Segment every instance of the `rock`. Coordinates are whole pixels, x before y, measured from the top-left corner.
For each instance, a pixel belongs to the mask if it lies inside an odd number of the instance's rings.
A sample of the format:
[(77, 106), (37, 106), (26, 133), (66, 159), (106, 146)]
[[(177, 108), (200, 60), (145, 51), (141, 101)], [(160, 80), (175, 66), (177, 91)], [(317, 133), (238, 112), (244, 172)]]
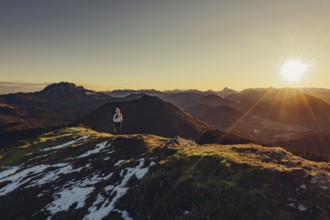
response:
[(296, 189), (296, 192), (299, 194), (305, 193), (304, 192), (306, 189), (306, 185), (302, 185)]
[(171, 140), (168, 141), (167, 146), (179, 145), (181, 146), (190, 147), (195, 146), (198, 144), (192, 140), (188, 139), (185, 139), (178, 136), (175, 136), (177, 137), (171, 139)]
[(300, 204), (298, 206), (299, 211), (305, 212), (306, 210), (307, 212), (307, 209), (304, 205)]
[(315, 184), (317, 184), (319, 179), (317, 176), (315, 176), (311, 179), (310, 183)]
[(329, 184), (328, 176), (325, 173), (321, 172), (317, 172), (317, 174), (311, 179), (310, 183), (314, 184), (327, 185)]

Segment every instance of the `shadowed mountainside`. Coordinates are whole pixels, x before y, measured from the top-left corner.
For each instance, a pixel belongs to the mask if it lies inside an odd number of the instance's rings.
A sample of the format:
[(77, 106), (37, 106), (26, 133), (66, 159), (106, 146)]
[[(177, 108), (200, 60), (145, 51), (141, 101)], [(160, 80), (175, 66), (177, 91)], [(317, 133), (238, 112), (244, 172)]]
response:
[(263, 101), (259, 103), (252, 109), (251, 114), (258, 115), (262, 117), (271, 119), (278, 122), (298, 125), (316, 128), (319, 129), (330, 130), (330, 105), (319, 99), (305, 94), (298, 94), (288, 99), (276, 101)]
[(200, 104), (208, 105), (213, 106), (221, 106), (219, 105), (225, 106), (229, 106), (235, 104), (230, 100), (228, 100), (217, 95), (212, 93), (208, 94), (195, 92), (196, 93), (190, 92), (192, 93), (186, 92), (181, 92), (179, 93), (175, 93), (167, 95), (162, 97), (164, 100), (172, 103), (178, 107), (182, 109), (184, 109)]
[(249, 127), (253, 127), (257, 122), (257, 121), (248, 116), (244, 116), (243, 113), (236, 109), (232, 107), (228, 106), (217, 106), (213, 107), (208, 105), (201, 104), (185, 109), (184, 111), (188, 113), (193, 117), (197, 118), (211, 124), (218, 126), (219, 128), (226, 129), (231, 127), (235, 125), (236, 127), (241, 126), (244, 124), (247, 126), (247, 131)]
[(7, 147), (19, 140), (25, 139), (52, 129), (64, 126), (70, 123), (89, 112), (94, 110), (110, 100), (112, 97), (105, 94), (86, 89), (71, 83), (62, 82), (49, 85), (41, 91), (32, 93), (19, 93), (4, 95), (0, 95), (0, 147)]
[(72, 114), (58, 111), (41, 109), (29, 107), (17, 107), (3, 103), (0, 103), (0, 148), (4, 147), (9, 146), (18, 140), (24, 139), (31, 138), (36, 135), (40, 134), (48, 130), (64, 126), (73, 121), (76, 117)]
[(122, 111), (124, 120), (122, 132), (126, 134), (142, 133), (149, 134), (153, 134), (168, 137), (172, 137), (177, 135), (188, 138), (192, 138), (196, 140), (206, 131), (212, 127), (205, 123), (190, 117), (175, 106), (156, 97), (152, 97), (144, 94), (142, 97), (134, 100), (110, 102), (91, 113), (74, 123), (74, 124), (79, 126), (83, 125), (97, 131), (108, 132), (113, 132), (113, 125), (112, 118), (116, 107), (119, 107)]

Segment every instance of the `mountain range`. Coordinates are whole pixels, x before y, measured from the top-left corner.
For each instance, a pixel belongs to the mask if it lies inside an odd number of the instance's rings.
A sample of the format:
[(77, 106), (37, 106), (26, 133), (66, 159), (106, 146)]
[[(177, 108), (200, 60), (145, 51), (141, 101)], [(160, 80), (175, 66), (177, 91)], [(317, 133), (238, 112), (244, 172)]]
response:
[[(248, 89), (238, 92), (226, 88), (219, 92), (191, 90), (186, 91), (178, 90), (167, 91), (147, 90), (120, 90), (109, 92), (96, 92), (74, 84), (62, 82), (50, 85), (38, 92), (9, 94), (0, 96), (1, 107), (0, 116), (0, 147), (11, 147), (16, 141), (28, 138), (69, 124), (74, 125), (80, 124), (101, 131), (112, 132), (112, 124), (111, 120), (115, 106), (122, 106), (125, 119), (123, 133), (144, 133), (155, 134), (167, 137), (178, 135), (196, 140), (205, 132), (211, 130), (218, 130), (227, 134), (233, 134), (254, 142), (269, 145), (280, 145), (291, 151), (297, 151), (303, 149), (309, 152), (330, 155), (330, 148), (327, 141), (316, 141), (316, 137), (320, 136), (326, 140), (329, 129), (329, 106), (327, 102), (330, 92), (326, 89), (309, 88), (297, 89), (288, 88), (280, 89), (271, 88), (263, 89)], [(303, 140), (306, 144), (301, 147)]]

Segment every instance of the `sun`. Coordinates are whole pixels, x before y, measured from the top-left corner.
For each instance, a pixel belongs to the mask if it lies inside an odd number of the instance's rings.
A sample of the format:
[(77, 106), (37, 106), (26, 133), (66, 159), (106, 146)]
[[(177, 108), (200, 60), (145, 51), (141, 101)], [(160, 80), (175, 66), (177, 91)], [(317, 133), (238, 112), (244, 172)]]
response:
[(284, 80), (291, 82), (296, 82), (300, 80), (302, 78), (308, 67), (308, 65), (298, 60), (297, 60), (291, 59), (293, 60), (289, 60), (284, 63), (281, 69), (281, 74)]

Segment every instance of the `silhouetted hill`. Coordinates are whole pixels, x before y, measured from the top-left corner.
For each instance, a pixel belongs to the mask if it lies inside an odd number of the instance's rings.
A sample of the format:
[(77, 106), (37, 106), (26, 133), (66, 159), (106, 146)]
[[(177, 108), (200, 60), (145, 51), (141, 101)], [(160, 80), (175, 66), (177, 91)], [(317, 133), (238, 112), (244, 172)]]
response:
[(199, 99), (206, 96), (205, 95), (201, 93), (183, 92), (179, 92), (181, 93), (175, 93), (167, 95), (169, 96), (164, 97), (164, 101), (165, 100), (172, 103), (181, 109), (184, 109), (192, 106), (197, 104), (199, 103), (196, 103), (198, 99)]
[(320, 99), (330, 105), (330, 89), (314, 88), (278, 88), (280, 89), (274, 88), (263, 88), (253, 89), (245, 89), (240, 92), (232, 93), (225, 98), (234, 101), (239, 104), (240, 109), (246, 109), (261, 101), (279, 101), (291, 98), (299, 94), (306, 94)]
[(85, 89), (85, 88), (81, 86), (77, 86), (73, 83), (61, 82), (52, 84), (46, 87), (41, 91), (36, 92), (32, 93), (16, 93), (5, 95), (0, 95), (0, 101), (5, 103), (14, 105), (18, 106), (46, 108), (52, 108), (61, 109), (69, 108), (76, 105), (80, 103), (85, 103), (100, 102), (111, 99), (112, 97), (103, 93)]
[(234, 93), (226, 97), (228, 99), (240, 102), (241, 103), (246, 103), (253, 102), (255, 103), (259, 101), (266, 100), (270, 101), (281, 100), (289, 98), (300, 93), (302, 93), (302, 90), (294, 88), (279, 88), (281, 89), (269, 87), (271, 88), (261, 88), (255, 89), (251, 88), (240, 91), (242, 92)]
[[(188, 113), (192, 116), (199, 119), (211, 124), (215, 125), (221, 128), (228, 128), (240, 120), (243, 119), (243, 113), (229, 106), (218, 106), (214, 107), (207, 105), (197, 105), (190, 108), (183, 110)], [(245, 117), (244, 120), (248, 120), (246, 119), (250, 117)]]
[(307, 88), (303, 89), (304, 93), (311, 95), (320, 99), (324, 101), (328, 104), (330, 105), (330, 89), (316, 88)]
[(199, 99), (194, 101), (191, 103), (196, 103), (208, 105), (213, 106), (213, 107), (222, 105), (225, 106), (229, 106), (233, 104), (232, 102), (221, 97), (217, 95), (213, 94), (209, 95), (198, 98)]
[(5, 103), (12, 105), (19, 106), (36, 106), (40, 107), (45, 106), (50, 106), (54, 103), (49, 103), (49, 101), (41, 98), (34, 95), (34, 93), (12, 93), (14, 94), (0, 95), (0, 100)]
[(180, 92), (182, 93), (174, 93), (164, 97), (162, 98), (165, 100), (172, 103), (182, 109), (185, 109), (199, 104), (212, 105), (210, 106), (228, 105), (232, 105), (233, 103), (232, 101), (228, 100), (225, 99), (217, 95), (213, 94), (197, 93), (198, 92), (194, 93)]
[(110, 96), (100, 92), (96, 92), (91, 90), (88, 90), (81, 86), (77, 86), (73, 83), (63, 82), (61, 82), (59, 83), (52, 84), (46, 87), (41, 91), (34, 93), (36, 96), (51, 102), (63, 103), (70, 104), (81, 102), (87, 102), (93, 100), (108, 99), (112, 97)]
[(254, 106), (251, 113), (283, 123), (294, 124), (303, 126), (307, 126), (320, 129), (330, 129), (330, 105), (319, 99), (305, 94), (299, 94), (295, 96), (288, 99), (276, 101), (263, 101)]
[(192, 117), (199, 118), (203, 117), (203, 116), (213, 109), (213, 107), (209, 105), (203, 104), (198, 104), (196, 105), (185, 109), (183, 110), (192, 116)]
[(224, 88), (224, 89), (219, 92), (216, 92), (217, 96), (218, 94), (219, 96), (224, 98), (232, 94), (238, 93), (238, 92), (234, 90), (227, 87)]
[(79, 125), (83, 125), (97, 131), (108, 132), (113, 132), (113, 124), (112, 119), (116, 107), (119, 107), (122, 111), (124, 119), (123, 128), (123, 133), (130, 134), (139, 133), (160, 135), (167, 137), (172, 137), (178, 135), (189, 138), (198, 139), (209, 127), (209, 125), (190, 117), (172, 104), (164, 101), (157, 97), (153, 97), (145, 95), (138, 99), (127, 101), (120, 101), (110, 102), (79, 120), (74, 124)]
[(128, 89), (124, 90), (115, 90), (108, 92), (104, 92), (107, 94), (113, 97), (119, 98), (123, 98), (129, 96), (129, 95), (140, 94), (146, 94), (152, 96), (156, 96), (161, 97), (167, 94), (166, 92), (162, 92), (157, 90), (152, 89), (148, 90), (133, 90)]
[(67, 113), (60, 112), (52, 110), (39, 109), (28, 107), (17, 107), (1, 103), (0, 102), (0, 148), (7, 147), (13, 143), (18, 140), (29, 138), (37, 134), (39, 134), (51, 128), (57, 128), (66, 125), (74, 120), (75, 116), (71, 114)]

